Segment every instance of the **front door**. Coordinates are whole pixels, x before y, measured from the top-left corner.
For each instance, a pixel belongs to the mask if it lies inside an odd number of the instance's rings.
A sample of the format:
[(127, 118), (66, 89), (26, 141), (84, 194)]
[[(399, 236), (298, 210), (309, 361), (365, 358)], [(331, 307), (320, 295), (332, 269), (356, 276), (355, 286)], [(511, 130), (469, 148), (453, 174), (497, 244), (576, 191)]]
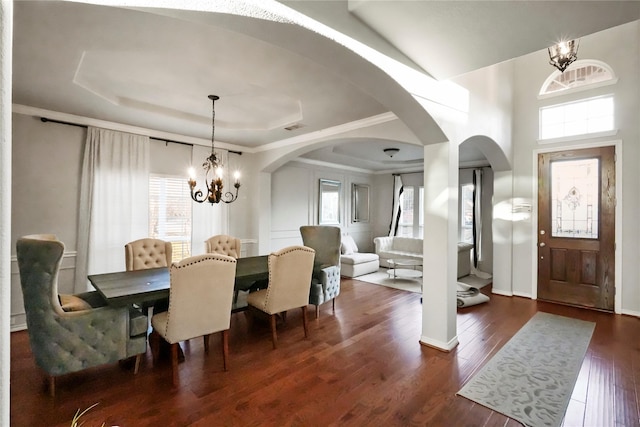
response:
[(538, 299), (566, 304), (610, 311), (614, 311), (615, 283), (615, 148), (611, 146), (539, 154), (538, 159)]

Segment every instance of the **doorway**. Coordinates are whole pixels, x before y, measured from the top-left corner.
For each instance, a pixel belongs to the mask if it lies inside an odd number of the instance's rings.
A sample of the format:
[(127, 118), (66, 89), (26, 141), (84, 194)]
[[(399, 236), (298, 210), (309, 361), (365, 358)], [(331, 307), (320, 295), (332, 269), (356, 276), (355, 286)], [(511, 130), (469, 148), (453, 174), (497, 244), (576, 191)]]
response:
[(539, 299), (571, 305), (609, 311), (613, 311), (615, 303), (615, 209), (616, 199), (615, 146), (606, 146), (538, 154), (538, 225), (537, 236), (538, 276), (537, 291)]

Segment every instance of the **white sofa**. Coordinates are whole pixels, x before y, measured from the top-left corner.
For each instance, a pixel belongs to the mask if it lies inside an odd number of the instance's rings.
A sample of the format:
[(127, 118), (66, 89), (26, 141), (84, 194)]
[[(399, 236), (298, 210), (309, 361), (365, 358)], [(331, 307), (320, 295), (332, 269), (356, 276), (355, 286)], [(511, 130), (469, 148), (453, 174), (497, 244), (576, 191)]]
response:
[(378, 237), (374, 238), (375, 252), (379, 257), (380, 266), (389, 268), (391, 267), (388, 263), (388, 259), (413, 259), (421, 261), (423, 260), (423, 239), (418, 238), (398, 237), (395, 236), (391, 237), (386, 236), (384, 237)]
[(377, 254), (373, 253), (360, 253), (352, 237), (348, 235), (343, 235), (341, 243), (340, 270), (341, 276), (349, 277), (351, 278), (375, 272), (377, 272), (379, 268), (379, 258)]
[[(379, 262), (380, 266), (389, 268), (388, 260), (393, 258), (423, 260), (423, 239), (418, 238), (396, 237), (386, 237), (374, 237), (375, 251), (379, 258)], [(466, 243), (458, 242), (457, 277), (459, 278), (470, 274), (470, 252), (474, 245)]]

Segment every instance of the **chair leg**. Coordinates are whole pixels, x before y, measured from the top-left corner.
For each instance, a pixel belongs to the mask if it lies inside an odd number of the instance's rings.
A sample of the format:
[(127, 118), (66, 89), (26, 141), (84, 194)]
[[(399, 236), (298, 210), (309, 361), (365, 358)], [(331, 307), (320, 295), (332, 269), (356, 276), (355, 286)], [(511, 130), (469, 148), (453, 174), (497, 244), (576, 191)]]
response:
[(142, 353), (136, 355), (135, 359), (134, 370), (134, 374), (135, 376), (138, 372), (140, 364), (142, 357)]
[(178, 348), (179, 344), (178, 343), (175, 343), (171, 344), (171, 352), (172, 374), (172, 381), (174, 386), (176, 387), (179, 385), (178, 372)]
[(208, 354), (209, 352), (209, 348), (210, 334), (207, 334), (203, 336), (203, 338), (205, 354)]
[(224, 371), (228, 371), (228, 367), (229, 347), (228, 343), (229, 335), (229, 330), (223, 330), (222, 333), (222, 345), (223, 359), (223, 363)]
[(303, 319), (303, 323), (305, 338), (309, 337), (308, 336), (308, 325), (307, 312), (307, 308), (308, 307), (304, 306), (300, 309), (302, 309)]
[(319, 317), (319, 305), (316, 305), (315, 308), (315, 318), (318, 319)]
[(334, 314), (335, 312), (335, 303), (336, 299), (335, 296), (332, 300), (332, 307)]
[(149, 343), (151, 350), (153, 358), (154, 364), (158, 361), (160, 353), (160, 340), (162, 339), (158, 333), (154, 330), (153, 329), (149, 336)]
[(276, 315), (271, 313), (270, 317), (270, 321), (272, 336), (273, 349), (277, 349), (277, 342), (276, 323)]
[(48, 379), (48, 388), (49, 394), (51, 397), (55, 397), (55, 377), (53, 376), (49, 376)]

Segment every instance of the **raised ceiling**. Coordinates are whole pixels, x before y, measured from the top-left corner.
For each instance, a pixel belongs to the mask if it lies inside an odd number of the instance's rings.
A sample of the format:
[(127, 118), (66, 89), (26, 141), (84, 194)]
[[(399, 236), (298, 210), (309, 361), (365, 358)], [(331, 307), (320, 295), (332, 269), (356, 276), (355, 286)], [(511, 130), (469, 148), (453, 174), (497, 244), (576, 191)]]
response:
[[(129, 9), (72, 2), (44, 1), (19, 1), (14, 3), (14, 58), (13, 99), (16, 104), (119, 123), (207, 140), (210, 136), (211, 104), (206, 95), (217, 94), (222, 98), (216, 104), (216, 140), (253, 151), (302, 135), (387, 114), (388, 110), (371, 96), (331, 69), (313, 61), (314, 45), (305, 57), (265, 41), (279, 32), (291, 37), (292, 25), (217, 14), (179, 14), (174, 11), (150, 9)], [(447, 78), (545, 48), (562, 35), (577, 37), (640, 18), (638, 1), (500, 1), (342, 1), (281, 2), (299, 11), (416, 68), (420, 68), (438, 78)], [(397, 121), (389, 123), (382, 139), (336, 140), (333, 145), (304, 155), (309, 160), (335, 163), (373, 171), (416, 168), (422, 158), (422, 148), (406, 144), (408, 129)], [(238, 30), (249, 25), (260, 27), (261, 39)], [(394, 145), (402, 150), (391, 160), (381, 150)], [(461, 159), (474, 157), (474, 153), (461, 154)]]

